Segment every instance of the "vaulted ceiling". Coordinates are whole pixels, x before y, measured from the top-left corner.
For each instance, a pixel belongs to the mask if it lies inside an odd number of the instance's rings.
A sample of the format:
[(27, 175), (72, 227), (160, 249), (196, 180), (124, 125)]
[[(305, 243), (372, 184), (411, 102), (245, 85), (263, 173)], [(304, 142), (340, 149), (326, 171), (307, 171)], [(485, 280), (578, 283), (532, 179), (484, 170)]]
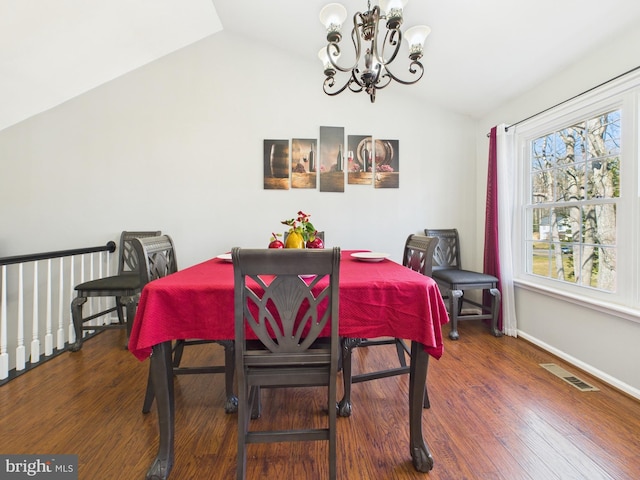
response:
[[(317, 52), (324, 44), (324, 30), (318, 19), (318, 13), (327, 0), (87, 0), (0, 0), (0, 130), (50, 108), (150, 62), (223, 29), (288, 52), (298, 58), (316, 59)], [(417, 84), (406, 88), (419, 97), (442, 104), (459, 112), (478, 117), (563, 69), (619, 32), (640, 28), (640, 0), (521, 0), (409, 0), (405, 10), (405, 27), (426, 23), (433, 29), (427, 40), (424, 59), (425, 77)], [(342, 1), (351, 15), (368, 7), (365, 0)], [(317, 61), (319, 89), (323, 80), (321, 62)], [(629, 55), (637, 55), (638, 45), (630, 46)], [(345, 33), (343, 42), (346, 49), (349, 38)]]

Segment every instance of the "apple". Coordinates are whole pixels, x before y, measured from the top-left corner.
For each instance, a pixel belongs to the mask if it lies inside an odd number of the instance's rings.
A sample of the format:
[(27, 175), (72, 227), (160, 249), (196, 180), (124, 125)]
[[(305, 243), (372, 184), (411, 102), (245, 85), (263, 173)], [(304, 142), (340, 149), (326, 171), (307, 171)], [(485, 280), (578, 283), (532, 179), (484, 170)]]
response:
[(285, 247), (284, 246), (283, 242), (278, 239), (275, 233), (272, 233), (273, 237), (272, 236), (272, 241), (269, 243), (268, 248), (277, 248), (281, 249)]
[(306, 243), (306, 248), (311, 248), (322, 249), (324, 248), (324, 244), (322, 240), (319, 236), (314, 236), (313, 240), (309, 239)]

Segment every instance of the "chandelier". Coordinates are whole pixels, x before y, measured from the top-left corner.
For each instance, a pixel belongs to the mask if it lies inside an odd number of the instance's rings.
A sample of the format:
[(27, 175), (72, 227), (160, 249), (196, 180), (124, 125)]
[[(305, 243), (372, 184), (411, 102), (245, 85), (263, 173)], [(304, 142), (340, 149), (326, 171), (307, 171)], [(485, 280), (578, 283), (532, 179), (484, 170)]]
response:
[[(403, 22), (403, 8), (409, 0), (380, 0), (380, 6), (376, 5), (372, 8), (369, 0), (366, 13), (357, 12), (354, 16), (351, 37), (355, 50), (355, 62), (350, 67), (339, 66), (338, 61), (342, 52), (339, 43), (342, 38), (341, 27), (348, 14), (345, 7), (338, 3), (330, 3), (320, 11), (320, 20), (327, 29), (327, 46), (321, 49), (318, 55), (324, 66), (325, 81), (322, 88), (326, 94), (334, 96), (348, 89), (354, 92), (364, 91), (369, 95), (371, 102), (375, 102), (376, 91), (389, 85), (393, 80), (404, 85), (414, 84), (422, 78), (425, 69), (419, 61), (423, 53), (424, 43), (431, 30), (428, 26), (415, 26), (409, 29), (403, 34), (400, 28)], [(404, 37), (409, 47), (409, 60), (408, 71), (412, 76), (407, 80), (397, 77), (391, 70), (390, 66), (399, 52)], [(336, 83), (336, 71), (348, 73), (349, 77), (342, 86)], [(386, 30), (381, 44), (378, 38), (380, 23), (386, 19)]]

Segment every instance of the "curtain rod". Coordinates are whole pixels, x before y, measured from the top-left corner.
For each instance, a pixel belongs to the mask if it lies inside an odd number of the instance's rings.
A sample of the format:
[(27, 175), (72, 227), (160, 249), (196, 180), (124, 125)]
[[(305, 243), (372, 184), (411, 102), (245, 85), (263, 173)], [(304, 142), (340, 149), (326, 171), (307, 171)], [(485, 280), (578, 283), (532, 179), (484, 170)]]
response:
[[(640, 69), (640, 65), (627, 71), (584, 91), (541, 111), (534, 114), (510, 125), (505, 127), (505, 132), (507, 132), (509, 128), (513, 127), (537, 116), (577, 98), (594, 90), (631, 73), (639, 69)], [(490, 133), (487, 133), (487, 137), (490, 137)]]

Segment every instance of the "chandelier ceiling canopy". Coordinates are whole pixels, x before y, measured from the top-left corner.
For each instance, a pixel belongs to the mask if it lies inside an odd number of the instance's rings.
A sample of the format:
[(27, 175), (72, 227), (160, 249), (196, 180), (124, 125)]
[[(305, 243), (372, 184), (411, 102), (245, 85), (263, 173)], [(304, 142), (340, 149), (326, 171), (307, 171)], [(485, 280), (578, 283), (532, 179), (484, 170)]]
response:
[[(342, 38), (342, 25), (347, 17), (347, 12), (344, 6), (338, 3), (330, 3), (321, 10), (320, 19), (327, 31), (327, 45), (321, 49), (318, 55), (324, 66), (325, 81), (322, 88), (327, 95), (336, 95), (348, 89), (354, 92), (364, 91), (369, 95), (371, 102), (375, 102), (376, 91), (389, 85), (392, 80), (405, 85), (414, 84), (422, 78), (425, 69), (419, 61), (423, 53), (424, 43), (431, 30), (430, 27), (420, 25), (410, 28), (403, 33), (400, 28), (403, 23), (403, 9), (409, 0), (380, 0), (379, 4), (372, 7), (369, 0), (367, 11), (354, 13), (351, 38), (355, 51), (355, 61), (352, 65), (340, 66), (339, 61), (342, 52), (339, 44)], [(404, 37), (409, 48), (408, 79), (401, 79), (392, 72), (391, 67), (400, 49)], [(336, 83), (337, 71), (349, 74), (342, 86)], [(378, 36), (384, 29), (384, 36)], [(382, 28), (380, 24), (386, 21)]]

